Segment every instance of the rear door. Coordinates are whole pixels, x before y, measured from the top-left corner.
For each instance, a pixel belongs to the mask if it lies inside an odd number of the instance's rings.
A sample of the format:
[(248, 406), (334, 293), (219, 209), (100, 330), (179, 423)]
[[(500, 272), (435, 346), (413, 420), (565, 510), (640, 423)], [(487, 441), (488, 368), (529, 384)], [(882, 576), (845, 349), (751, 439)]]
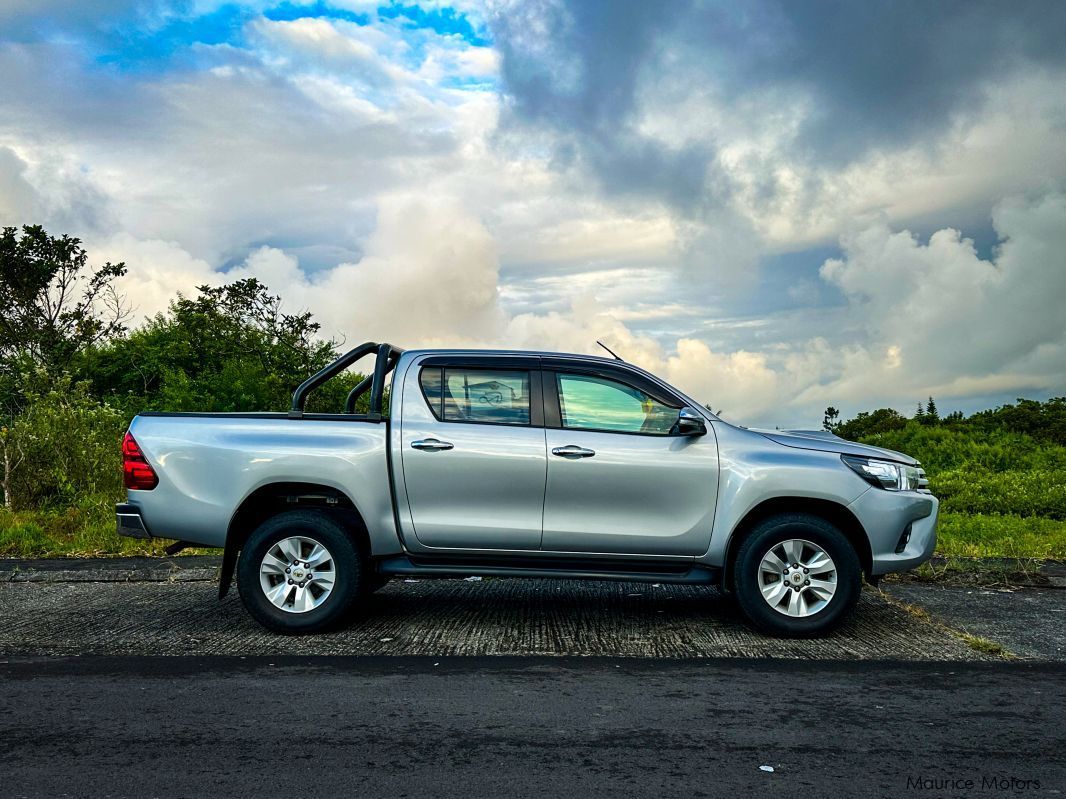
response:
[(544, 371), (545, 412), (548, 464), (542, 549), (547, 552), (568, 552), (655, 555), (701, 555), (708, 549), (717, 495), (719, 463), (714, 431), (698, 437), (676, 435), (673, 429), (683, 402), (620, 370), (588, 369), (573, 366)]
[(426, 359), (416, 366), (419, 396), (409, 400), (410, 382), (405, 390), (401, 438), (403, 475), (415, 536), (422, 546), (449, 549), (536, 550), (540, 545), (546, 473), (545, 439), (539, 358), (510, 357), (449, 359), (442, 356)]

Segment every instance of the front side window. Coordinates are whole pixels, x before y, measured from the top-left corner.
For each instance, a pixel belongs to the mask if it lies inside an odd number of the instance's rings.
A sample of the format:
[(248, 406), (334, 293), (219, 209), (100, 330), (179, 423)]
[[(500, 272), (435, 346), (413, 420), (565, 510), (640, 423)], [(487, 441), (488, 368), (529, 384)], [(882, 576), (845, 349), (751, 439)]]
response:
[(679, 409), (663, 404), (641, 390), (613, 380), (588, 375), (560, 374), (557, 376), (562, 427), (567, 428), (612, 432), (639, 433), (650, 435), (670, 435), (678, 419)]
[(436, 417), (445, 421), (526, 425), (530, 424), (530, 378), (528, 370), (499, 370), (432, 367), (424, 369), (421, 378), (423, 392)]

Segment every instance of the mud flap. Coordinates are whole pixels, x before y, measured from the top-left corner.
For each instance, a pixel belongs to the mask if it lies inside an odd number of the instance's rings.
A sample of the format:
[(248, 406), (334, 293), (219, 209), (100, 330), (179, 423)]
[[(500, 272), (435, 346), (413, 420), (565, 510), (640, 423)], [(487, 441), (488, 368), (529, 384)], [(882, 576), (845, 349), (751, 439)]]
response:
[(239, 549), (236, 543), (232, 541), (227, 541), (224, 552), (221, 566), (219, 588), (219, 600), (223, 599), (229, 591), (234, 575), (237, 558), (239, 553)]

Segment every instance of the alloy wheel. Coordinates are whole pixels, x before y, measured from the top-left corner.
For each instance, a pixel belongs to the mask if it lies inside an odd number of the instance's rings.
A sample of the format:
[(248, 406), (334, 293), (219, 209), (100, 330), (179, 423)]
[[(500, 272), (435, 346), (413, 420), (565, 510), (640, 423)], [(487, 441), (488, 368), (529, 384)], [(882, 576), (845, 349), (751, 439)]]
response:
[(837, 569), (832, 559), (822, 547), (803, 539), (788, 539), (773, 546), (762, 558), (759, 568), (759, 587), (765, 601), (778, 612), (794, 618), (804, 618), (812, 616), (826, 607), (835, 595), (837, 586)]
[(304, 536), (292, 536), (278, 541), (267, 550), (260, 565), (260, 585), (266, 597), (275, 607), (290, 613), (305, 613), (322, 605), (332, 592), (336, 579), (336, 573), (333, 558), (328, 549), (315, 539)]

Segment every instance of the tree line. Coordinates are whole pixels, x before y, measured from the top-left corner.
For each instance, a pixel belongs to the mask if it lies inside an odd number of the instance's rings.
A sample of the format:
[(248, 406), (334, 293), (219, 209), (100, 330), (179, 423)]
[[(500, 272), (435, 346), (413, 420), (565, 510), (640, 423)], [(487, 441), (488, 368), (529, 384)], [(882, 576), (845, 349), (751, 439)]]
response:
[[(40, 226), (4, 227), (0, 239), (0, 487), (8, 510), (76, 503), (86, 496), (120, 494), (117, 442), (133, 416), (142, 409), (169, 410), (240, 411), (287, 408), (292, 392), (301, 381), (337, 357), (342, 342), (320, 336), (320, 326), (309, 313), (283, 313), (280, 299), (254, 278), (217, 286), (199, 286), (195, 296), (178, 296), (167, 310), (130, 329), (130, 305), (115, 286), (128, 269), (123, 263), (92, 266), (79, 238), (50, 235)], [(349, 373), (325, 385), (308, 399), (310, 410), (342, 410), (346, 394), (362, 376)]]
[[(280, 299), (254, 278), (216, 286), (199, 286), (194, 296), (177, 296), (166, 310), (131, 328), (129, 304), (115, 286), (128, 269), (124, 263), (92, 265), (78, 238), (50, 235), (40, 226), (3, 227), (0, 244), (0, 491), (8, 510), (92, 507), (101, 513), (122, 494), (118, 442), (133, 416), (141, 410), (249, 411), (287, 408), (294, 388), (307, 377), (337, 357), (343, 342), (325, 337), (310, 313), (285, 314)], [(862, 440), (896, 434), (917, 423), (923, 430), (1011, 431), (1042, 441), (1066, 445), (1066, 397), (1040, 402), (1025, 399), (966, 417), (956, 411), (942, 417), (932, 396), (909, 418), (888, 407), (862, 413), (843, 421), (837, 408), (826, 408), (824, 428), (848, 439)], [(363, 376), (349, 373), (327, 383), (309, 397), (308, 410), (342, 411), (346, 394)]]
[(958, 410), (941, 417), (933, 396), (924, 404), (919, 401), (914, 416), (909, 418), (891, 407), (859, 412), (853, 419), (841, 420), (839, 410), (831, 406), (826, 409), (823, 420), (823, 429), (846, 439), (859, 440), (905, 428), (910, 422), (929, 427), (940, 427), (960, 432), (983, 433), (1004, 430), (1029, 436), (1038, 441), (1066, 445), (1066, 397), (1054, 397), (1046, 401), (1018, 398), (1015, 404), (1005, 404), (994, 409), (978, 411), (968, 417)]

